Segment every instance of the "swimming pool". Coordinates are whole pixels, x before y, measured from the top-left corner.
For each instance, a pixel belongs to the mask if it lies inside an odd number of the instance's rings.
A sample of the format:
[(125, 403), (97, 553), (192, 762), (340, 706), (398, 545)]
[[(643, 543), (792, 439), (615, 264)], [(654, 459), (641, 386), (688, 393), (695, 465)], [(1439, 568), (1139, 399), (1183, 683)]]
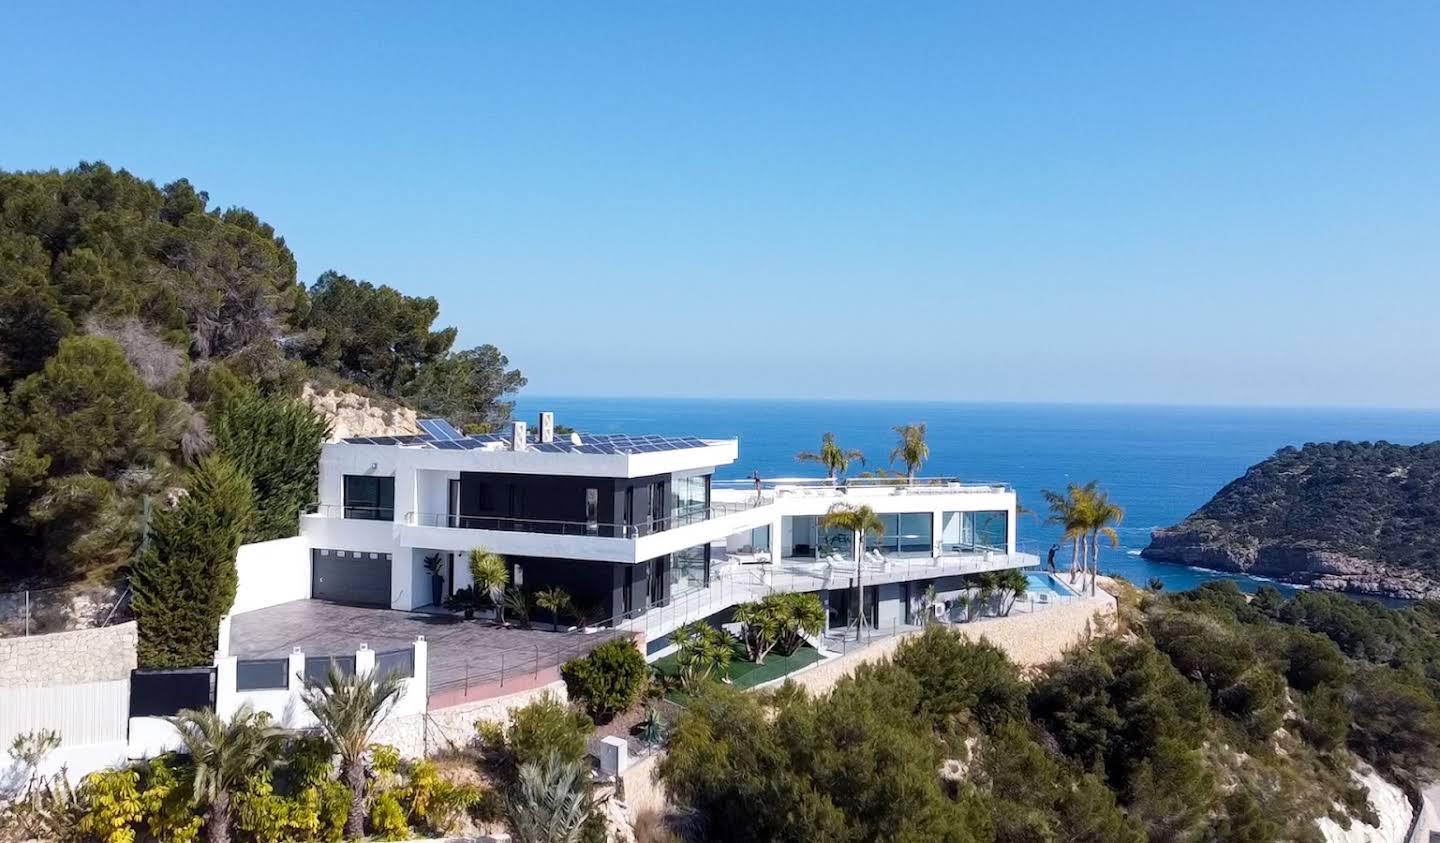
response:
[(1025, 574), (1029, 584), (1028, 591), (1033, 594), (1040, 593), (1048, 593), (1066, 597), (1075, 596), (1075, 592), (1058, 579), (1046, 573), (1030, 571)]

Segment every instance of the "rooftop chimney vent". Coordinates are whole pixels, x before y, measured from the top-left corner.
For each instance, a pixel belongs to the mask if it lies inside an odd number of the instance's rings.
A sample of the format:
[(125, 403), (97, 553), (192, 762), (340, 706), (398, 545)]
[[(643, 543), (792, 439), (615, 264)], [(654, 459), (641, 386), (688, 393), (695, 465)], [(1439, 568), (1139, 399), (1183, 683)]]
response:
[(554, 434), (554, 412), (541, 412), (539, 415), (539, 441), (542, 443), (549, 443), (553, 442)]
[(523, 421), (513, 421), (511, 441), (511, 450), (519, 452), (526, 450), (527, 440), (527, 424)]

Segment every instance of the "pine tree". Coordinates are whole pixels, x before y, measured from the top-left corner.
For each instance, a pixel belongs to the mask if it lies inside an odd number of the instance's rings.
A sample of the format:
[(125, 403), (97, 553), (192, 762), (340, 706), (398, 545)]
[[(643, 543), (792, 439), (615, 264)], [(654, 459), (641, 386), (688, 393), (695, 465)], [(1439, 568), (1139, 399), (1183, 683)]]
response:
[(301, 510), (317, 498), (317, 465), (329, 430), (325, 419), (304, 403), (282, 396), (263, 396), (251, 390), (219, 400), (214, 422), (217, 448), (251, 478), (255, 491), (256, 515), (246, 537), (246, 541), (263, 541), (297, 535)]
[(249, 478), (225, 456), (213, 455), (201, 461), (192, 476), (188, 493), (174, 509), (158, 511), (153, 520), (150, 545), (132, 570), (133, 607), (139, 626), (138, 660), (142, 667), (181, 667), (210, 664), (216, 648), (219, 622), (234, 602), (238, 578), (234, 564), (237, 552), (255, 516), (254, 494)]

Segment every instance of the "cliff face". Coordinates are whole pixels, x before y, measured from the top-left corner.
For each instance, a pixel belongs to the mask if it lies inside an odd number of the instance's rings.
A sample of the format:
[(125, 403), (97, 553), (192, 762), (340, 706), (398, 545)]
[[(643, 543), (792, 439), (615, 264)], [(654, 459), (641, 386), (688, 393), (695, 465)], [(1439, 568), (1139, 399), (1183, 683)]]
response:
[(308, 382), (303, 387), (301, 398), (331, 422), (331, 442), (352, 437), (406, 435), (420, 433), (415, 412), (401, 405), (377, 401), (352, 392), (341, 392), (333, 390), (318, 391)]
[(1440, 442), (1416, 446), (1342, 442), (1283, 449), (1222, 489), (1210, 502), (1176, 526), (1155, 531), (1142, 556), (1148, 559), (1261, 575), (1318, 588), (1408, 599), (1440, 598)]

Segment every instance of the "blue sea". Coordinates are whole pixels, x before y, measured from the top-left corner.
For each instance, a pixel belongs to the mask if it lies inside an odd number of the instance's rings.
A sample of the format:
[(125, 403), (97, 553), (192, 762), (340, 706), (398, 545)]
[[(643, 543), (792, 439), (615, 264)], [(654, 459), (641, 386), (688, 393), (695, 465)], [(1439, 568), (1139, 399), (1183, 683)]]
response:
[[(1404, 410), (1048, 405), (1038, 404), (535, 397), (526, 395), (517, 402), (517, 417), (533, 419), (541, 409), (555, 411), (557, 423), (596, 433), (649, 433), (739, 439), (739, 460), (720, 470), (716, 479), (744, 479), (754, 470), (767, 478), (820, 475), (815, 465), (796, 463), (793, 455), (802, 450), (817, 450), (822, 432), (833, 431), (842, 446), (863, 451), (870, 466), (887, 466), (896, 423), (926, 422), (932, 455), (922, 472), (977, 482), (1005, 482), (1016, 488), (1022, 503), (1040, 514), (1019, 518), (1019, 536), (1032, 552), (1043, 553), (1058, 537), (1058, 529), (1044, 523), (1042, 489), (1063, 489), (1067, 483), (1097, 480), (1126, 510), (1118, 549), (1104, 548), (1100, 567), (1141, 585), (1158, 576), (1169, 590), (1184, 590), (1215, 578), (1232, 578), (1251, 591), (1264, 580), (1147, 561), (1138, 556), (1153, 529), (1179, 522), (1246, 469), (1285, 446), (1332, 440), (1383, 441), (1406, 444), (1440, 440), (1440, 411)], [(1062, 549), (1056, 563), (1069, 559)]]

